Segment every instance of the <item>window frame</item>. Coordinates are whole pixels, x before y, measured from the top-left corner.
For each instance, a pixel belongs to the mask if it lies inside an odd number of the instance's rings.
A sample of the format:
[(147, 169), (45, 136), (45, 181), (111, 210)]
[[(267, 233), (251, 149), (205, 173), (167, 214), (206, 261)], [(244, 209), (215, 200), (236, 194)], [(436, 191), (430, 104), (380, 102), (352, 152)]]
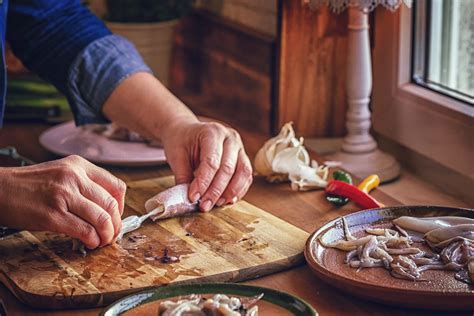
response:
[[(432, 23), (433, 15), (437, 16), (437, 22), (442, 17), (442, 13), (444, 9), (451, 11), (454, 4), (453, 0), (440, 0), (435, 2), (434, 0), (422, 0), (413, 2), (413, 28), (412, 45), (413, 49), (412, 70), (412, 81), (421, 86), (455, 99), (459, 101), (464, 102), (469, 106), (474, 107), (474, 97), (463, 91), (458, 91), (440, 82), (450, 80), (445, 77), (452, 77), (456, 71), (458, 67), (449, 67), (449, 71), (445, 73), (437, 63), (445, 64), (446, 62), (453, 63), (448, 56), (454, 53), (449, 45), (444, 45), (446, 40), (453, 41), (451, 37), (451, 29), (459, 38), (459, 28), (453, 28), (452, 21), (453, 16), (450, 13), (445, 20), (444, 17), (440, 23)], [(434, 65), (438, 65), (438, 70), (434, 75), (438, 80), (431, 81), (432, 74), (430, 73)], [(437, 34), (435, 39), (433, 33)], [(433, 57), (433, 53), (437, 53)]]
[(474, 108), (462, 102), (420, 86), (412, 82), (411, 61), (412, 27), (413, 23), (411, 9), (401, 5), (401, 9), (394, 13), (383, 9), (377, 9), (374, 21), (373, 64), (374, 82), (372, 103), (373, 119), (373, 127), (376, 133), (397, 143), (451, 170), (464, 175), (474, 182)]

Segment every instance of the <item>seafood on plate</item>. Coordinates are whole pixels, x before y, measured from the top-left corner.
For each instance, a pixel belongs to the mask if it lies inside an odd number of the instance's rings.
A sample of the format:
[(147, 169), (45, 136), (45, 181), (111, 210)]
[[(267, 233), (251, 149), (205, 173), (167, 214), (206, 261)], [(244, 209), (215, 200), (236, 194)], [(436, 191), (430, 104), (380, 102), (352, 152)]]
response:
[(167, 300), (160, 303), (158, 316), (179, 316), (183, 315), (190, 316), (206, 316), (210, 315), (229, 316), (258, 316), (258, 306), (254, 305), (264, 296), (262, 294), (249, 298), (242, 298), (229, 296), (222, 294), (216, 294), (211, 298), (205, 298), (199, 295), (194, 294), (189, 296), (181, 298), (176, 301)]
[[(465, 283), (474, 284), (474, 228), (473, 219), (453, 216), (421, 218), (403, 216), (392, 221), (394, 228), (365, 228), (367, 235), (359, 238), (354, 237), (351, 233), (344, 217), (342, 218), (345, 238), (328, 243), (320, 238), (320, 242), (324, 247), (340, 249), (347, 252), (345, 261), (350, 267), (359, 269), (377, 267), (382, 267), (388, 270), (393, 277), (415, 281), (426, 281), (422, 277), (423, 272), (429, 270), (451, 270), (456, 271), (455, 278)], [(423, 239), (415, 241), (410, 234), (411, 232), (424, 233)], [(432, 251), (427, 251), (420, 248), (422, 244), (427, 244)]]
[(464, 217), (452, 216), (428, 217), (424, 217), (422, 218), (406, 216), (402, 216), (392, 221), (394, 224), (399, 226), (407, 230), (410, 230), (424, 234), (437, 228), (450, 227), (462, 224), (474, 224), (474, 219)]

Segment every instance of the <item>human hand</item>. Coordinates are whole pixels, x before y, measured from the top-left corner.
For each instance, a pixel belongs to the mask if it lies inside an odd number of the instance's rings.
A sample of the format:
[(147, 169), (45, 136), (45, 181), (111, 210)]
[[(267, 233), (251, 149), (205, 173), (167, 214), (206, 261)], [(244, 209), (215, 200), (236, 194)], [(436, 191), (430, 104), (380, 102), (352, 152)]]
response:
[(26, 167), (10, 168), (0, 168), (0, 225), (5, 225), (12, 228), (63, 233), (80, 240), (90, 249), (103, 246), (112, 243), (119, 233), (121, 226), (121, 216), (123, 212), (126, 187), (125, 183), (105, 170), (98, 167), (78, 156), (70, 156), (62, 159)]
[[(252, 167), (243, 147), (240, 137), (236, 131), (217, 123), (199, 122), (193, 113), (177, 98), (152, 75), (145, 73), (137, 73), (127, 78), (114, 90), (106, 101), (102, 109), (105, 116), (112, 121), (150, 139), (161, 139), (167, 156), (167, 160), (175, 174), (177, 184), (190, 182), (189, 197), (192, 202), (200, 200), (200, 208), (204, 211), (210, 210), (215, 204), (220, 205), (235, 202), (244, 196), (252, 182)], [(131, 106), (135, 104), (140, 106)]]
[(250, 161), (245, 152), (240, 136), (234, 129), (226, 127), (218, 123), (202, 122), (175, 122), (168, 125), (162, 137), (162, 141), (168, 161), (175, 175), (176, 184), (190, 183), (189, 197), (192, 202), (200, 201), (200, 209), (207, 212), (215, 205), (220, 206), (240, 200), (247, 192), (252, 182), (252, 167)]

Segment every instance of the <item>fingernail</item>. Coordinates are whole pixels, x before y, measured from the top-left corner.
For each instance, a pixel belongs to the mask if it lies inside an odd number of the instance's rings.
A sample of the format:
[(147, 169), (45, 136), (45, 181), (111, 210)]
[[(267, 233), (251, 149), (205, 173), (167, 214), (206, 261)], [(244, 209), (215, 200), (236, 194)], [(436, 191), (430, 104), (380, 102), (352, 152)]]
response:
[(210, 211), (210, 210), (212, 207), (212, 202), (211, 200), (208, 200), (204, 201), (201, 205), (203, 211), (206, 212)]
[(201, 198), (200, 193), (196, 193), (192, 196), (191, 201), (193, 203), (197, 202), (200, 198), (200, 196)]
[(231, 204), (235, 204), (237, 202), (238, 198), (236, 197), (235, 197), (231, 200)]
[(222, 197), (217, 201), (216, 205), (220, 207), (220, 206), (224, 205), (225, 201), (225, 198)]

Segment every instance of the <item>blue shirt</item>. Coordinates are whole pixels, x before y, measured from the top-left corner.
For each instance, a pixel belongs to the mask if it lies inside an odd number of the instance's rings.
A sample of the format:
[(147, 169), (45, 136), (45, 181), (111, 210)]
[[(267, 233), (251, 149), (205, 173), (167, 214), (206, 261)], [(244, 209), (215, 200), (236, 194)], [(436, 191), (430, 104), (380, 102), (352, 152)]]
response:
[(0, 48), (2, 55), (0, 70), (0, 127), (3, 119), (6, 89), (5, 40), (9, 42), (13, 51), (26, 67), (54, 85), (67, 97), (75, 117), (76, 124), (102, 123), (107, 121), (102, 113), (102, 107), (105, 101), (118, 84), (133, 73), (143, 71), (150, 72), (133, 45), (124, 38), (112, 34), (101, 21), (77, 0), (0, 0)]

